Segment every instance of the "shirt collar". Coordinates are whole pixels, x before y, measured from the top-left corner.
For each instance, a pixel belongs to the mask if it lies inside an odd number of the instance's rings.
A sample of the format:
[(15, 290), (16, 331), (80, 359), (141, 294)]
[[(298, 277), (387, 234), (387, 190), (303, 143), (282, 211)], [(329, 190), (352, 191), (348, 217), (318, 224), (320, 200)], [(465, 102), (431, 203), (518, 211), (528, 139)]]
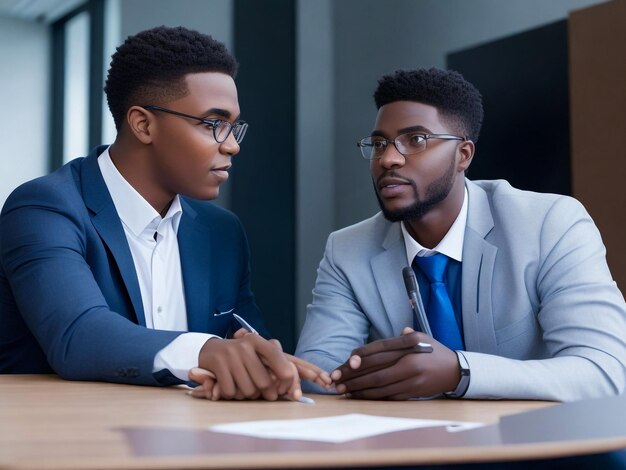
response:
[(408, 263), (410, 266), (416, 256), (430, 256), (436, 253), (441, 253), (457, 261), (462, 262), (463, 244), (468, 211), (468, 192), (466, 187), (464, 193), (464, 200), (460, 211), (456, 219), (444, 237), (437, 246), (435, 246), (432, 250), (424, 247), (411, 236), (405, 226), (404, 222), (401, 223), (402, 232), (404, 240)]
[(177, 232), (182, 213), (182, 209), (179, 196), (175, 196), (165, 216), (161, 218), (160, 214), (139, 194), (121, 174), (115, 166), (110, 157), (109, 147), (98, 158), (99, 167), (118, 214), (122, 222), (134, 235), (138, 236), (147, 230), (154, 232), (163, 220), (171, 219), (173, 230)]

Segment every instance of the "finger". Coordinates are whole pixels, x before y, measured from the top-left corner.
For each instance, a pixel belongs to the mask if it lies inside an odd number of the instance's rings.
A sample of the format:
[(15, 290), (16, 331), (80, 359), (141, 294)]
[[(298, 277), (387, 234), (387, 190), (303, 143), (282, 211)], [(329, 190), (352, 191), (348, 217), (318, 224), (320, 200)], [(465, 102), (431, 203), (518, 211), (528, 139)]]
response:
[[(269, 377), (266, 372), (265, 369), (253, 350), (250, 350), (244, 349), (243, 354), (232, 358), (229, 365), (236, 386), (236, 390), (233, 394), (229, 395), (224, 394), (225, 398), (230, 398), (234, 399), (237, 395), (237, 392), (241, 392), (244, 397), (252, 397), (258, 389), (251, 374), (252, 370), (265, 387), (269, 386)], [(263, 374), (265, 374), (265, 381), (263, 381)]]
[(214, 401), (220, 400), (222, 398), (220, 384), (217, 382), (216, 382), (213, 387), (212, 393), (211, 396), (211, 400)]
[(255, 400), (261, 397), (261, 391), (257, 390), (252, 394), (248, 396), (245, 396), (242, 392), (238, 390), (233, 399), (236, 400), (240, 401), (247, 400)]
[(368, 372), (379, 369), (383, 367), (388, 367), (394, 364), (405, 355), (413, 353), (413, 349), (408, 349), (395, 350), (382, 352), (361, 358), (359, 370), (354, 372), (356, 373), (360, 372)]
[(329, 374), (317, 366), (307, 361), (289, 354), (286, 354), (287, 359), (295, 365), (299, 376), (302, 379), (306, 379), (314, 382), (321, 386), (328, 387), (332, 382)]
[(407, 326), (403, 328), (402, 335), (406, 335), (414, 332), (416, 331), (412, 328)]
[(336, 381), (342, 383), (385, 368), (390, 367), (407, 354), (411, 354), (414, 350), (410, 349), (401, 349), (403, 350), (387, 351), (365, 357), (361, 359), (361, 363), (359, 368), (355, 370), (350, 370), (343, 371), (341, 378)]
[[(231, 369), (230, 365), (225, 357), (220, 356), (215, 358), (212, 368), (212, 372), (215, 374), (219, 387), (219, 398), (229, 399), (235, 396), (236, 390), (235, 380), (233, 376), (235, 371)], [(241, 368), (241, 364), (238, 363), (234, 366)]]
[(261, 391), (261, 395), (265, 401), (275, 401), (278, 399), (279, 395), (277, 391), (277, 384), (269, 387)]
[(283, 350), (282, 346), (279, 340), (275, 339), (270, 339), (269, 341), (274, 345), (282, 352)]
[(200, 368), (196, 367), (191, 369), (188, 374), (188, 377), (190, 380), (200, 384), (204, 382), (208, 378), (216, 379), (216, 377), (214, 373), (205, 369)]
[(299, 376), (295, 364), (291, 363), (290, 364), (294, 373), (294, 377), (291, 386), (286, 394), (286, 398), (295, 401), (299, 401), (302, 396), (302, 389), (301, 391)]
[(413, 332), (411, 333), (391, 338), (379, 340), (360, 347), (352, 351), (352, 355), (363, 357), (385, 351), (402, 349), (407, 348), (412, 348), (420, 342), (420, 338), (424, 339), (429, 337), (419, 332)]
[(385, 400), (396, 401), (404, 401), (416, 398), (428, 398), (426, 397), (419, 397), (414, 394), (416, 393), (406, 392), (405, 392), (385, 397)]
[(340, 366), (336, 370), (332, 372), (331, 377), (335, 383), (340, 383), (350, 379), (368, 372), (369, 371), (361, 371), (360, 368), (362, 360), (360, 356), (352, 355), (348, 361)]
[(261, 395), (265, 400), (270, 401), (276, 401), (279, 396), (277, 391), (278, 383), (279, 382), (274, 374), (268, 369), (268, 373), (271, 382), (271, 386), (262, 391)]
[(254, 334), (244, 328), (240, 328), (234, 333), (232, 337), (235, 339), (240, 339), (247, 335), (252, 334)]
[(363, 390), (382, 387), (402, 381), (411, 378), (418, 378), (422, 368), (420, 358), (424, 355), (416, 354), (404, 355), (398, 362), (391, 366), (359, 376), (353, 379), (341, 381), (346, 387), (346, 391), (350, 393)]
[(357, 355), (352, 355), (354, 356), (351, 356), (348, 362), (350, 366), (353, 370), (359, 369), (361, 365), (361, 357)]
[[(265, 366), (254, 350), (250, 350), (250, 353), (245, 358), (244, 364), (247, 372), (256, 390), (256, 398), (262, 395), (266, 400), (275, 400), (278, 395), (275, 389), (276, 388), (275, 384), (276, 380), (274, 374), (269, 370)], [(253, 398), (252, 393), (248, 397)]]
[(253, 345), (257, 354), (261, 357), (263, 364), (267, 367), (274, 373), (278, 380), (278, 386), (277, 390), (280, 395), (284, 395), (289, 389), (292, 383), (294, 372), (290, 363), (283, 352), (279, 350), (276, 346), (258, 335), (253, 335), (245, 338), (250, 341)]
[(404, 398), (394, 398), (397, 399), (401, 399), (416, 398), (420, 395), (413, 390), (418, 387), (415, 379), (410, 378), (398, 382), (389, 384), (379, 387), (375, 387), (357, 391), (351, 392), (350, 393), (351, 398), (376, 400), (377, 399), (393, 399), (390, 397), (406, 397)]
[(195, 398), (211, 399), (212, 395), (213, 388), (216, 384), (215, 380), (211, 378), (207, 378), (202, 384), (195, 388), (189, 391), (189, 395)]

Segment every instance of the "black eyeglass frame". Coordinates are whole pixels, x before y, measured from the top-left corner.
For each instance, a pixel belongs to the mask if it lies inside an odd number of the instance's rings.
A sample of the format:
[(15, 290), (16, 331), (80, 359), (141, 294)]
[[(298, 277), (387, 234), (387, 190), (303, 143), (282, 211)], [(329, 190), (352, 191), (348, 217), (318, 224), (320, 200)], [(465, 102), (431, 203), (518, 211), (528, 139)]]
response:
[[(214, 139), (218, 143), (223, 143), (229, 136), (232, 132), (237, 143), (240, 144), (245, 136), (249, 125), (245, 121), (239, 120), (233, 123), (220, 119), (210, 119), (202, 118), (190, 115), (169, 109), (154, 105), (141, 106), (147, 110), (159, 111), (185, 118), (195, 120), (211, 127)], [(221, 126), (228, 126), (228, 131), (224, 137), (220, 140), (217, 134), (217, 129)], [(234, 131), (235, 127), (240, 127), (241, 130), (236, 133)]]
[[(378, 136), (369, 136), (364, 138), (357, 142), (357, 146), (360, 148), (362, 157), (365, 159), (370, 161), (382, 158), (382, 156), (386, 150), (388, 144), (392, 143), (398, 152), (404, 156), (415, 155), (424, 152), (427, 148), (429, 139), (453, 140), (470, 141), (469, 137), (463, 137), (450, 134), (424, 134), (417, 132), (410, 132), (398, 135), (395, 139), (387, 139), (381, 138), (375, 142), (380, 143), (385, 142), (385, 147), (382, 151), (379, 156), (373, 156), (373, 151), (371, 156), (366, 156), (364, 148), (369, 148), (373, 149), (374, 145), (363, 142), (374, 137), (380, 137)], [(403, 152), (398, 146), (397, 140), (407, 135), (415, 135), (423, 138), (425, 142), (424, 148), (416, 152), (408, 153)]]

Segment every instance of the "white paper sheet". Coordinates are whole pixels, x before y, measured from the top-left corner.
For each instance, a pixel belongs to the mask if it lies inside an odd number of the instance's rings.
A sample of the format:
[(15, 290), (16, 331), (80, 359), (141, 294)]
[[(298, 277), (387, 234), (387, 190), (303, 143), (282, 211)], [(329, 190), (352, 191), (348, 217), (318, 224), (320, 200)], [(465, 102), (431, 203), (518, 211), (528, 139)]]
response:
[(388, 417), (363, 414), (347, 414), (343, 415), (318, 418), (286, 420), (271, 420), (240, 422), (216, 425), (209, 427), (209, 431), (242, 435), (253, 437), (271, 439), (302, 440), (339, 443), (392, 432), (425, 427), (446, 426), (448, 431), (453, 432), (475, 428), (484, 425), (481, 423), (417, 419)]

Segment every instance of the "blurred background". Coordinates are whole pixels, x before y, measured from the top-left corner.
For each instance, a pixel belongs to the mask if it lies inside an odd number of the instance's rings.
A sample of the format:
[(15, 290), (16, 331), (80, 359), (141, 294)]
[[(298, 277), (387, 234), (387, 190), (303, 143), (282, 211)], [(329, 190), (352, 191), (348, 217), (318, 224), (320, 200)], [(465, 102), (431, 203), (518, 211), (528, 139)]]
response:
[(371, 96), (380, 76), (400, 68), (435, 67), (458, 69), (483, 92), (485, 104), (485, 123), (469, 178), (504, 178), (525, 189), (571, 194), (582, 200), (598, 224), (609, 251), (609, 263), (619, 286), (626, 284), (621, 252), (626, 229), (625, 199), (620, 183), (624, 168), (626, 55), (626, 0), (285, 0), (0, 0), (0, 205), (18, 184), (49, 172), (100, 143), (112, 143), (116, 133), (101, 90), (112, 52), (127, 36), (157, 25), (184, 26), (209, 34), (226, 44), (241, 64), (237, 79), (242, 117), (251, 125), (229, 180), (216, 203), (237, 212), (246, 227), (252, 251), (253, 288), (272, 332), (292, 351), (304, 318), (328, 233), (373, 215), (378, 210), (366, 164), (354, 143), (370, 133), (377, 112)]

